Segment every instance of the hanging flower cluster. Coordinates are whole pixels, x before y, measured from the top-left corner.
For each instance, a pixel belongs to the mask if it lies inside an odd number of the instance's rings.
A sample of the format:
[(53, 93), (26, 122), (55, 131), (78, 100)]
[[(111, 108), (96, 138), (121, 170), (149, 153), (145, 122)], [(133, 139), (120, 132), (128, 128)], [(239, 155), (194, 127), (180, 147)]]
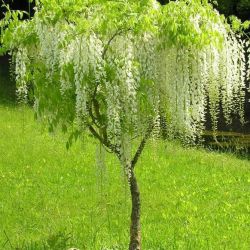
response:
[(12, 53), (12, 55), (15, 61), (15, 78), (17, 86), (18, 86), (17, 91), (17, 97), (20, 103), (21, 102), (27, 102), (28, 96), (27, 77), (28, 79), (27, 72), (27, 68), (30, 62), (29, 61), (27, 50), (27, 48), (23, 47), (25, 48), (19, 48), (16, 52)]
[[(95, 130), (106, 145), (111, 145), (123, 155), (124, 166), (130, 157), (132, 151), (127, 149), (133, 138), (142, 137), (153, 120), (153, 136), (158, 137), (161, 126), (160, 122), (162, 118), (166, 120), (169, 137), (178, 137), (189, 142), (196, 142), (203, 133), (208, 112), (211, 118), (213, 129), (216, 130), (221, 105), (227, 122), (232, 123), (232, 114), (237, 114), (243, 124), (246, 81), (249, 76), (249, 65), (246, 61), (245, 54), (248, 44), (233, 33), (225, 22), (209, 4), (203, 6), (200, 1), (174, 1), (162, 8), (155, 1), (150, 0), (143, 3), (130, 3), (126, 6), (126, 1), (105, 4), (98, 1), (91, 3), (82, 2), (82, 12), (75, 14), (74, 9), (67, 5), (44, 2), (31, 21), (26, 36), (22, 41), (33, 40), (29, 42), (23, 42), (14, 57), (16, 64), (16, 78), (19, 83), (18, 92), (27, 97), (25, 83), (27, 74), (32, 74), (35, 93), (35, 106), (39, 117), (46, 118), (52, 128), (60, 125), (68, 127), (75, 123), (80, 132), (90, 129)], [(40, 13), (48, 13), (46, 17)], [(29, 57), (32, 62), (30, 66)], [(49, 10), (54, 6), (53, 11)]]

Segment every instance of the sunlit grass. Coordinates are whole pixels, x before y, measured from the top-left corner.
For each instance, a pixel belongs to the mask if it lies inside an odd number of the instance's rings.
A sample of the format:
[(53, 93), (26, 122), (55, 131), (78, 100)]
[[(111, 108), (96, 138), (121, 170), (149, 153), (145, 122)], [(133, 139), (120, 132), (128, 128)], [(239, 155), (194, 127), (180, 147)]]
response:
[[(41, 132), (41, 128), (33, 119), (33, 112), (28, 108), (3, 105), (0, 108), (0, 249), (8, 249), (22, 245), (24, 249), (42, 249), (43, 244), (51, 245), (51, 249), (65, 249), (65, 245), (82, 249), (127, 249), (129, 234), (130, 199), (128, 190), (123, 177), (123, 173), (116, 159), (110, 155), (106, 154), (106, 169), (100, 170), (96, 165), (96, 153), (98, 146), (92, 139), (87, 138), (82, 142), (78, 142), (68, 152), (65, 146), (66, 138), (60, 134), (52, 136)], [(153, 144), (148, 145), (137, 167), (137, 173), (141, 191), (142, 201), (142, 221), (143, 249), (149, 250), (154, 249), (250, 249), (249, 229), (250, 213), (250, 162), (246, 160), (240, 160), (231, 155), (214, 153), (195, 149), (185, 149), (175, 143), (161, 143), (160, 147)], [(61, 238), (57, 235), (62, 232)]]

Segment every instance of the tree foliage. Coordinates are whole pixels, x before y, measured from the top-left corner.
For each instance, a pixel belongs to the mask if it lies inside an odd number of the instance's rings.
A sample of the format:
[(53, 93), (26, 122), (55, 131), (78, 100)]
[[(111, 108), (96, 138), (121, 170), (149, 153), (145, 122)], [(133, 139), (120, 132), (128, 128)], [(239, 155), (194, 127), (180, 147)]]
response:
[(2, 37), (3, 51), (10, 50), (16, 63), (16, 79), (19, 85), (18, 93), (27, 95), (26, 84), (32, 82), (35, 87), (35, 109), (38, 117), (44, 118), (52, 129), (58, 125), (66, 128), (75, 124), (77, 129), (82, 132), (90, 125), (94, 125), (100, 129), (108, 141), (115, 145), (120, 144), (124, 135), (132, 137), (143, 134), (146, 129), (144, 120), (151, 116), (157, 121), (162, 112), (166, 116), (169, 126), (170, 134), (177, 134), (192, 138), (200, 134), (204, 125), (208, 97), (211, 115), (215, 129), (220, 100), (222, 101), (225, 115), (228, 122), (231, 120), (230, 115), (231, 111), (238, 113), (243, 123), (244, 82), (246, 70), (244, 51), (245, 44), (236, 37), (224, 20), (206, 1), (184, 1), (172, 2), (161, 8), (156, 1), (85, 1), (81, 0), (69, 1), (44, 1), (37, 1), (36, 14), (32, 20), (19, 21), (23, 13), (16, 11), (8, 11), (1, 25), (4, 30)]

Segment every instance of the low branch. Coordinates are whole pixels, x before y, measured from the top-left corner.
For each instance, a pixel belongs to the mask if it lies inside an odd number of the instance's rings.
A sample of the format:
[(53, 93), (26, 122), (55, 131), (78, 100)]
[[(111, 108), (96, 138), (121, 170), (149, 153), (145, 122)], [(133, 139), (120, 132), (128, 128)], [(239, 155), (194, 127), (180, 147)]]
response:
[(119, 150), (118, 150), (116, 146), (110, 143), (106, 140), (100, 135), (98, 134), (92, 125), (88, 124), (88, 127), (92, 135), (102, 143), (102, 145), (103, 145), (107, 148), (111, 150), (111, 152), (114, 152), (118, 157), (119, 158), (120, 158), (120, 154), (121, 155)]
[(103, 139), (96, 131), (93, 126), (89, 124), (88, 127), (93, 136), (99, 140), (104, 146), (108, 147), (109, 146)]
[(137, 162), (145, 146), (147, 141), (150, 137), (154, 127), (154, 123), (152, 122), (150, 122), (143, 139), (142, 140), (133, 158), (131, 162), (131, 167), (132, 171), (134, 169)]
[[(94, 123), (99, 130), (101, 130), (102, 134), (99, 136), (103, 136), (103, 140), (108, 141), (107, 132), (107, 125), (102, 120), (102, 116), (100, 112), (100, 107), (99, 103), (96, 98), (97, 90), (97, 88), (96, 88), (92, 96), (90, 103), (88, 103), (88, 111), (93, 123)], [(94, 117), (93, 111), (95, 112), (95, 116)], [(91, 109), (94, 108), (94, 110)]]
[(99, 128), (100, 126), (98, 124), (98, 120), (97, 119), (93, 114), (91, 104), (87, 102), (87, 109), (90, 116), (94, 125)]

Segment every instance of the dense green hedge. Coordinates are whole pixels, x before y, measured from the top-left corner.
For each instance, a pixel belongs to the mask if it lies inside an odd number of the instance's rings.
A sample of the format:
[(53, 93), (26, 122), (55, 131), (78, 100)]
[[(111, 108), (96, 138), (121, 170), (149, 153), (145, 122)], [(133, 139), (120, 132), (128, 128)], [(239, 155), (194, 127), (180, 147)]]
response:
[[(218, 4), (218, 7), (217, 7), (219, 11), (227, 16), (230, 15), (235, 15), (245, 20), (245, 19), (249, 19), (250, 13), (250, 0), (217, 0)], [(17, 9), (24, 9), (28, 10), (28, 0), (24, 1), (22, 1), (14, 0), (12, 3), (12, 0), (6, 0), (3, 2), (11, 4), (12, 8)], [(160, 3), (165, 4), (169, 2), (171, 0), (158, 0)], [(0, 17), (1, 15), (3, 13), (0, 13)], [(3, 11), (2, 9), (1, 12)]]
[(237, 0), (217, 0), (218, 4), (218, 7), (217, 7), (219, 11), (226, 15), (229, 15), (236, 14), (238, 2), (240, 1)]
[(237, 11), (243, 19), (249, 19), (250, 13), (250, 0), (239, 0), (238, 4), (237, 5)]
[[(250, 13), (250, 0), (217, 0), (218, 5), (218, 7), (216, 3), (215, 6), (220, 12), (221, 13), (226, 15), (227, 16), (231, 15), (235, 15), (244, 20), (249, 19)], [(165, 4), (169, 2), (169, 0), (158, 0), (160, 3)]]

